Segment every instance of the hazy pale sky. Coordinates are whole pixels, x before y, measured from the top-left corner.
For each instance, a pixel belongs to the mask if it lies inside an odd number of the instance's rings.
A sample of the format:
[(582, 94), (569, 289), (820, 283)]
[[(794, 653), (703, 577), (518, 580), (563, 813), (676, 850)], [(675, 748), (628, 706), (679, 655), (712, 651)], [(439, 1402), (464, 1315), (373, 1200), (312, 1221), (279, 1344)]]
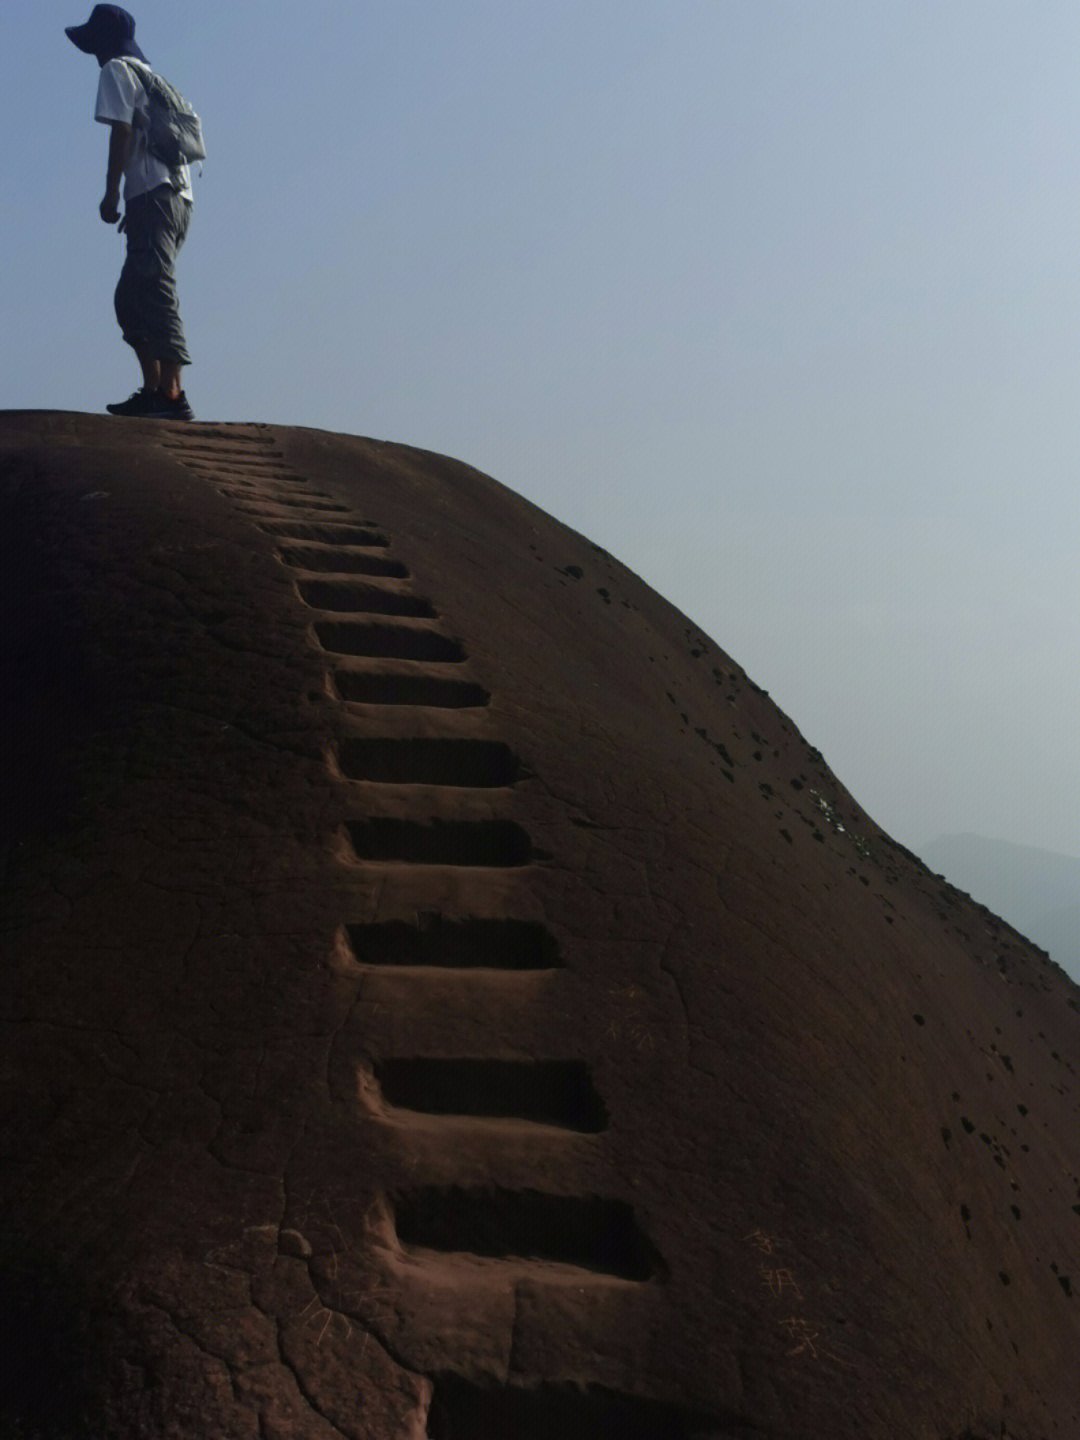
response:
[[(1072, 0), (313, 0), (305, 4), (153, 0), (131, 7), (146, 54), (200, 109), (210, 148), (180, 282), (194, 364), (187, 391), (202, 419), (260, 419), (376, 436), (447, 452), (483, 469), (611, 550), (690, 616), (766, 687), (879, 822), (914, 849), (942, 832), (969, 831), (1080, 856), (1080, 7)], [(92, 5), (3, 0), (0, 112), (6, 137), (0, 406), (100, 410), (138, 381), (110, 310), (123, 241), (97, 219), (108, 133), (91, 120), (98, 68), (63, 36)]]

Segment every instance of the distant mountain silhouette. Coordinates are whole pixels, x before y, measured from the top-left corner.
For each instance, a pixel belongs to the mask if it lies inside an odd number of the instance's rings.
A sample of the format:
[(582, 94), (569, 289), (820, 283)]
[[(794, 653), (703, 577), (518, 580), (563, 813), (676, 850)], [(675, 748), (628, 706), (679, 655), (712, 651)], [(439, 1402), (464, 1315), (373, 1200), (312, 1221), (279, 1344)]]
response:
[(948, 881), (990, 907), (1046, 951), (1075, 978), (1080, 977), (1080, 858), (967, 833), (941, 836), (921, 849), (921, 856), (931, 868), (944, 874)]

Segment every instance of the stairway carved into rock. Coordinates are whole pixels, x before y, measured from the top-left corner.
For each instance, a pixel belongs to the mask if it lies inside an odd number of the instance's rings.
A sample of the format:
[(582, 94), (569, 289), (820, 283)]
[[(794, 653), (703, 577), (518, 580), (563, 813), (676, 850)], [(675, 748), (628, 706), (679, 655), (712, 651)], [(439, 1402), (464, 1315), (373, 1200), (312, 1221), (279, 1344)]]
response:
[[(534, 1032), (567, 972), (556, 938), (531, 910), (515, 907), (530, 870), (549, 861), (514, 814), (514, 792), (533, 779), (528, 760), (495, 731), (487, 678), (472, 674), (467, 646), (439, 612), (437, 597), (416, 593), (408, 566), (377, 519), (359, 514), (294, 471), (265, 427), (171, 427), (163, 444), (177, 460), (218, 489), (272, 543), (309, 620), (309, 643), (322, 655), (339, 738), (324, 758), (332, 783), (346, 794), (348, 817), (335, 851), (342, 871), (400, 891), (400, 919), (373, 919), (342, 912), (335, 948), (356, 979), (358, 1003), (337, 1041), (330, 1080), (335, 1101), (371, 1138), (383, 1182), (368, 1219), (369, 1261), (382, 1280), (368, 1291), (342, 1293), (336, 1255), (316, 1281), (329, 1313), (346, 1314), (375, 1336), (397, 1363), (430, 1381), (428, 1408), (415, 1433), (438, 1439), (618, 1435), (628, 1440), (748, 1434), (733, 1416), (728, 1423), (597, 1383), (583, 1387), (537, 1370), (517, 1350), (518, 1317), (543, 1295), (565, 1322), (587, 1333), (591, 1318), (648, 1315), (651, 1294), (664, 1283), (665, 1265), (626, 1197), (604, 1191), (606, 1102), (585, 1056), (565, 1053), (554, 1020), (542, 1055), (512, 1040), (518, 1016), (530, 1013)], [(455, 1372), (452, 1336), (467, 1330), (474, 1354), (490, 1330), (490, 1376)]]

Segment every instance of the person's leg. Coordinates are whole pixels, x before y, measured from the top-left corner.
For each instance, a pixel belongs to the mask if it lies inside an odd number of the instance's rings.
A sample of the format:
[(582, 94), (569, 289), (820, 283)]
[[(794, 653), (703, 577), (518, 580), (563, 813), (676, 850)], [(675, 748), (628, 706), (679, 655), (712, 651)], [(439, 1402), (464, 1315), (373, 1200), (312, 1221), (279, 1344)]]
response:
[(170, 404), (182, 397), (181, 369), (190, 362), (180, 317), (175, 274), (175, 260), (187, 234), (192, 206), (165, 186), (138, 199), (128, 207), (128, 255), (116, 296), (116, 312), (125, 340), (136, 350), (147, 387)]
[(161, 264), (160, 287), (165, 303), (163, 337), (154, 350), (159, 362), (158, 404), (152, 413), (163, 418), (191, 419), (193, 414), (183, 391), (182, 368), (191, 361), (187, 351), (176, 288), (175, 271), (176, 258), (185, 241), (191, 218), (192, 204), (170, 193), (161, 209), (168, 212), (160, 233)]
[(143, 375), (144, 389), (154, 392), (160, 389), (162, 385), (162, 369), (161, 362), (152, 356), (144, 344), (136, 343), (134, 347)]
[(126, 256), (114, 297), (116, 315), (125, 339), (135, 350), (143, 376), (143, 389), (125, 401), (105, 406), (110, 413), (120, 416), (139, 416), (147, 410), (160, 382), (160, 365), (143, 343), (136, 338), (138, 324), (139, 294), (142, 283), (141, 276), (146, 264), (145, 253), (148, 245), (147, 222), (147, 197), (141, 196), (127, 202), (125, 216)]
[(134, 349), (143, 374), (144, 388), (155, 390), (160, 377), (157, 361), (150, 353), (140, 334), (140, 302), (147, 272), (152, 268), (151, 237), (149, 226), (148, 196), (142, 195), (128, 201), (125, 208), (126, 255), (114, 296), (114, 307), (124, 340)]
[(183, 392), (181, 374), (182, 366), (174, 360), (162, 360), (154, 362), (158, 368), (158, 376), (156, 387), (161, 395), (167, 399), (176, 401)]

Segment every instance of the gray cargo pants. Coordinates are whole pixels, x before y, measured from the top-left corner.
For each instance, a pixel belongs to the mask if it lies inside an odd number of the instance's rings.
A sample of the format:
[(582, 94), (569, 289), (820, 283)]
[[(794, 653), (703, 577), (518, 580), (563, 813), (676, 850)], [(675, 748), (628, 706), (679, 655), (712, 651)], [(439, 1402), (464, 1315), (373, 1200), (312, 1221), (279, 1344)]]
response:
[(115, 295), (115, 310), (125, 341), (156, 359), (187, 365), (191, 363), (179, 310), (175, 271), (176, 257), (184, 242), (190, 223), (193, 205), (166, 183), (126, 203), (127, 254)]

